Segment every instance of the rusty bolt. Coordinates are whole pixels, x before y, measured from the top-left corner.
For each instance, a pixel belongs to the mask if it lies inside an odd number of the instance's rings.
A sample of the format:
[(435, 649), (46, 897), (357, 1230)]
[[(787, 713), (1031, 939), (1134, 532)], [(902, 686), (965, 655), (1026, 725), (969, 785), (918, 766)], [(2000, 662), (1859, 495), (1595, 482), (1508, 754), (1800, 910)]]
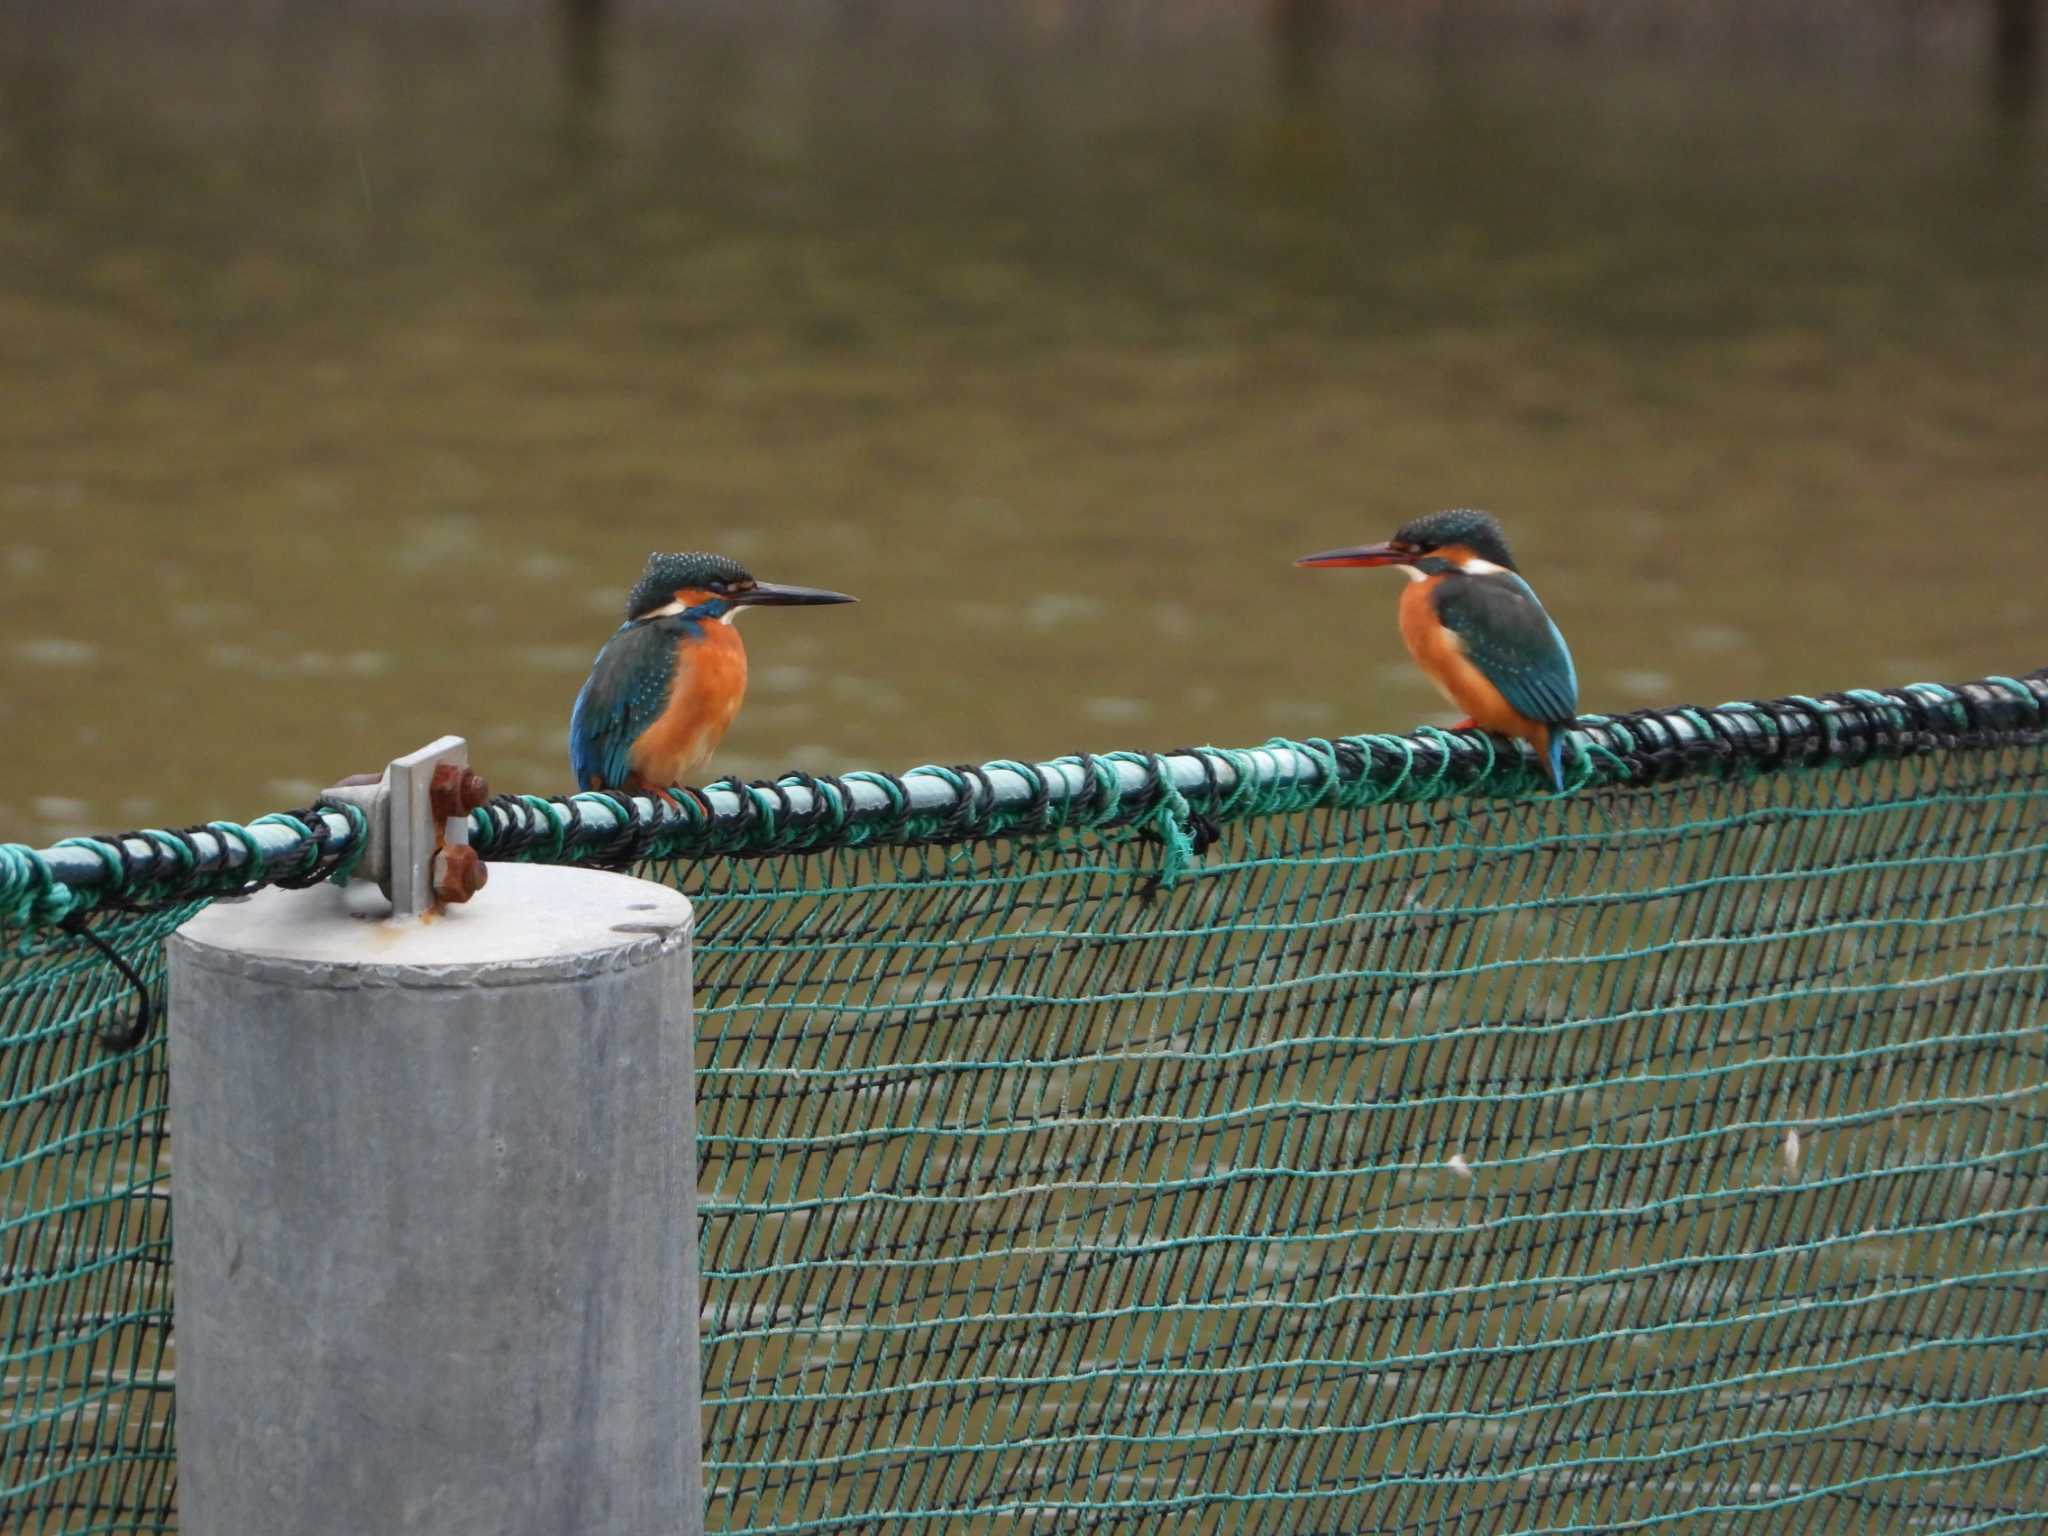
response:
[(439, 821), (466, 815), (486, 803), (491, 796), (488, 782), (473, 770), (453, 763), (436, 764), (430, 783), (430, 804), (433, 816)]
[(465, 844), (454, 844), (443, 848), (435, 856), (432, 869), (434, 894), (442, 904), (459, 904), (467, 902), (487, 883), (488, 869), (474, 849)]

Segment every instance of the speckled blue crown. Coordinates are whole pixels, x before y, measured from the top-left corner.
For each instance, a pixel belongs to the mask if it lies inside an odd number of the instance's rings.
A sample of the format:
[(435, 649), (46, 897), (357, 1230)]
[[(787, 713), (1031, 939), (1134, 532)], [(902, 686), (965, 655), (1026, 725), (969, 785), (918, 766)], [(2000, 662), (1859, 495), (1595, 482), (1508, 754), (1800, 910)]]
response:
[(678, 590), (745, 583), (753, 579), (747, 569), (731, 558), (705, 552), (663, 553), (650, 553), (643, 575), (627, 599), (626, 616), (630, 619), (671, 602)]
[(1511, 569), (1516, 568), (1500, 524), (1491, 514), (1476, 509), (1458, 508), (1438, 511), (1413, 520), (1398, 530), (1393, 541), (1427, 550), (1452, 545), (1463, 545), (1481, 558)]

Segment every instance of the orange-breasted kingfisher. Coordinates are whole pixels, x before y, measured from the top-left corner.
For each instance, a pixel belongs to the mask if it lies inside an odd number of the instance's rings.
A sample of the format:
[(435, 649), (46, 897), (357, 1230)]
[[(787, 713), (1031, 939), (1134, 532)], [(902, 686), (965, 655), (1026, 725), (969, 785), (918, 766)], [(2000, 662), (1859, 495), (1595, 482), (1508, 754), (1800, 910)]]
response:
[(856, 599), (838, 592), (758, 581), (737, 561), (707, 553), (650, 554), (645, 571), (627, 599), (625, 621), (601, 650), (574, 703), (569, 736), (570, 762), (579, 789), (641, 792), (678, 784), (711, 757), (741, 706), (747, 683), (747, 660), (735, 622), (747, 607), (850, 603)]
[(1515, 565), (1499, 523), (1489, 513), (1451, 508), (1406, 523), (1388, 542), (1309, 554), (1295, 562), (1304, 567), (1397, 566), (1409, 579), (1399, 605), (1400, 631), (1409, 651), (1439, 693), (1468, 716), (1457, 728), (1477, 727), (1529, 742), (1560, 792), (1565, 788), (1562, 766), (1563, 732), (1577, 718), (1578, 686), (1572, 659), (1563, 636)]

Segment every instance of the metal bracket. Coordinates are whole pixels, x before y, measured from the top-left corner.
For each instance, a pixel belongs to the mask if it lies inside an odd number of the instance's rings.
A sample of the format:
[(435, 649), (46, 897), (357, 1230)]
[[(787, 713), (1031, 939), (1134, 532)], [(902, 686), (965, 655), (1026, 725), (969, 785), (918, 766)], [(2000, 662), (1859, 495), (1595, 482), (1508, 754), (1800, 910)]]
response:
[(485, 882), (488, 872), (468, 844), (468, 813), (489, 798), (488, 784), (468, 769), (467, 741), (459, 736), (447, 736), (391, 762), (381, 775), (354, 775), (321, 794), (320, 804), (353, 805), (365, 814), (369, 838), (353, 878), (375, 882), (391, 902), (393, 916), (416, 916), (438, 911), (444, 903), (467, 901)]

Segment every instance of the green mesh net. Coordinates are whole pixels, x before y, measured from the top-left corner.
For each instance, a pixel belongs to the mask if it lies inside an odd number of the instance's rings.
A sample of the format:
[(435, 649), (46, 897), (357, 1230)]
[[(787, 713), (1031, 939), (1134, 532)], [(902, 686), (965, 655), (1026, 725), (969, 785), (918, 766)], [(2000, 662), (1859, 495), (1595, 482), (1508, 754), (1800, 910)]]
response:
[[(1559, 800), (1460, 794), (1292, 810), (1240, 802), (1189, 858), (1122, 823), (992, 836), (960, 820), (910, 841), (813, 831), (803, 852), (659, 858), (647, 868), (697, 899), (706, 1504), (711, 1531), (1154, 1532), (1976, 1531), (2041, 1525), (2048, 1446), (2048, 766), (2040, 692), (2026, 717), (1941, 744), (1901, 738), (1831, 766), (1711, 773), (1644, 750), (1607, 784)], [(90, 1030), (133, 989), (73, 936), (40, 929), (0, 973), (6, 1249), (0, 1528), (36, 1533), (173, 1529), (162, 1031), (130, 1055), (99, 1052)], [(96, 931), (151, 966), (177, 911), (100, 917)]]
[[(91, 948), (57, 930), (37, 931), (8, 946), (0, 929), (0, 1530), (28, 1535), (173, 1529), (173, 1480), (169, 1156), (165, 1138), (166, 1054), (161, 1029), (135, 1051), (108, 1052), (95, 1034), (133, 1005), (130, 983)], [(163, 941), (194, 908), (189, 904), (148, 915), (101, 921), (96, 931), (134, 964), (142, 980), (161, 994)]]

